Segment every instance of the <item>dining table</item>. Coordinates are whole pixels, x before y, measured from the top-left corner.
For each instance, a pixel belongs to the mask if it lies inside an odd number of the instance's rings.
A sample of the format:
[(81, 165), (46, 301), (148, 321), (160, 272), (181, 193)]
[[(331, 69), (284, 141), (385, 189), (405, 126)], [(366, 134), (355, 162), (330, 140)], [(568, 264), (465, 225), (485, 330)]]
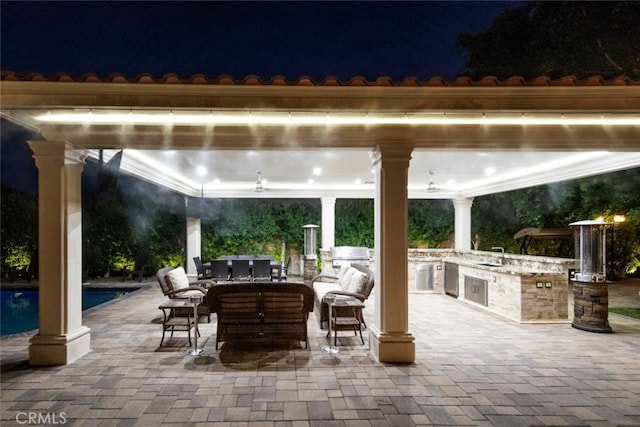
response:
[[(270, 260), (270, 269), (277, 272), (277, 281), (282, 281), (282, 262), (278, 261)], [(204, 271), (211, 270), (211, 262), (204, 262), (203, 265)], [(232, 272), (232, 259), (226, 259), (228, 265), (229, 271), (230, 276)], [(251, 274), (253, 267), (253, 259), (249, 259), (249, 267)]]

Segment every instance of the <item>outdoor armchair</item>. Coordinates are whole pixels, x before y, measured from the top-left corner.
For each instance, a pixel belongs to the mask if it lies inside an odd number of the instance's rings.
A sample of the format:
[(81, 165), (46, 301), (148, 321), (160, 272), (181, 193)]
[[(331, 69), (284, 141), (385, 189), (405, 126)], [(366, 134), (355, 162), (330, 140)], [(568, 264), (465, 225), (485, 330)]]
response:
[[(198, 316), (206, 316), (209, 323), (211, 314), (207, 306), (206, 295), (209, 288), (216, 284), (211, 280), (201, 280), (190, 283), (183, 267), (174, 268), (172, 267), (164, 267), (157, 271), (156, 276), (158, 282), (164, 295), (171, 299), (186, 299), (190, 296), (196, 293), (200, 293), (204, 295), (203, 301), (198, 307)], [(177, 310), (177, 315), (187, 315), (192, 314), (192, 310), (188, 307), (184, 307), (186, 308)]]

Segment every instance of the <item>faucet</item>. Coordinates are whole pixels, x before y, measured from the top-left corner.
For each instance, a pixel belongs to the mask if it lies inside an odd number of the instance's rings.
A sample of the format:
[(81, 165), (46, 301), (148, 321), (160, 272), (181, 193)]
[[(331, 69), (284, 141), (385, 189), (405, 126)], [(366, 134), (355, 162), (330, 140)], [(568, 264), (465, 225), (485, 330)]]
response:
[(496, 247), (491, 247), (491, 250), (500, 250), (502, 255), (500, 262), (501, 265), (504, 265), (505, 259), (505, 252), (504, 247), (500, 247), (494, 246)]

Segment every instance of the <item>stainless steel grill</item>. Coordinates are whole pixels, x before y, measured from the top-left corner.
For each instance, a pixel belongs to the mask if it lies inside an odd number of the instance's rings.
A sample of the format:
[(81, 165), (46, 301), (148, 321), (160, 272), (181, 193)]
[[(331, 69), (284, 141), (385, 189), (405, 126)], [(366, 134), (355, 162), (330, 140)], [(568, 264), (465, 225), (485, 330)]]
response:
[(370, 262), (369, 259), (369, 251), (367, 247), (340, 246), (331, 248), (332, 262), (332, 266), (335, 268), (339, 268), (344, 265), (354, 263), (362, 264), (368, 267)]

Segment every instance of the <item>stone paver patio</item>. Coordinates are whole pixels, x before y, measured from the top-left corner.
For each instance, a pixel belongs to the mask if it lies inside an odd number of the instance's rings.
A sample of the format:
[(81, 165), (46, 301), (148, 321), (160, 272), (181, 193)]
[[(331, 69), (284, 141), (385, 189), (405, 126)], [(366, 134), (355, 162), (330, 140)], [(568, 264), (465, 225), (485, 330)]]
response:
[[(416, 340), (416, 363), (405, 365), (376, 363), (359, 339), (344, 332), (338, 342), (341, 352), (333, 357), (320, 350), (326, 344), (325, 333), (318, 328), (314, 312), (309, 320), (310, 350), (305, 350), (296, 343), (251, 344), (244, 348), (226, 345), (215, 351), (215, 315), (211, 324), (200, 325), (205, 353), (197, 358), (186, 355), (187, 341), (185, 333), (178, 333), (159, 350), (162, 312), (157, 307), (165, 298), (151, 280), (149, 286), (129, 296), (84, 312), (84, 322), (91, 330), (91, 353), (70, 365), (61, 367), (30, 367), (28, 363), (28, 334), (2, 338), (1, 422), (2, 426), (27, 425), (28, 416), (40, 417), (40, 421), (77, 426), (206, 426), (401, 426), (424, 425), (468, 426), (527, 426), (556, 425), (587, 426), (640, 426), (640, 321), (610, 313), (609, 319), (614, 334), (595, 334), (574, 329), (568, 324), (519, 324), (444, 295), (422, 293), (410, 294), (410, 329)], [(635, 280), (611, 291), (611, 306), (640, 306), (640, 281)], [(366, 314), (370, 325), (374, 299), (369, 300)]]

